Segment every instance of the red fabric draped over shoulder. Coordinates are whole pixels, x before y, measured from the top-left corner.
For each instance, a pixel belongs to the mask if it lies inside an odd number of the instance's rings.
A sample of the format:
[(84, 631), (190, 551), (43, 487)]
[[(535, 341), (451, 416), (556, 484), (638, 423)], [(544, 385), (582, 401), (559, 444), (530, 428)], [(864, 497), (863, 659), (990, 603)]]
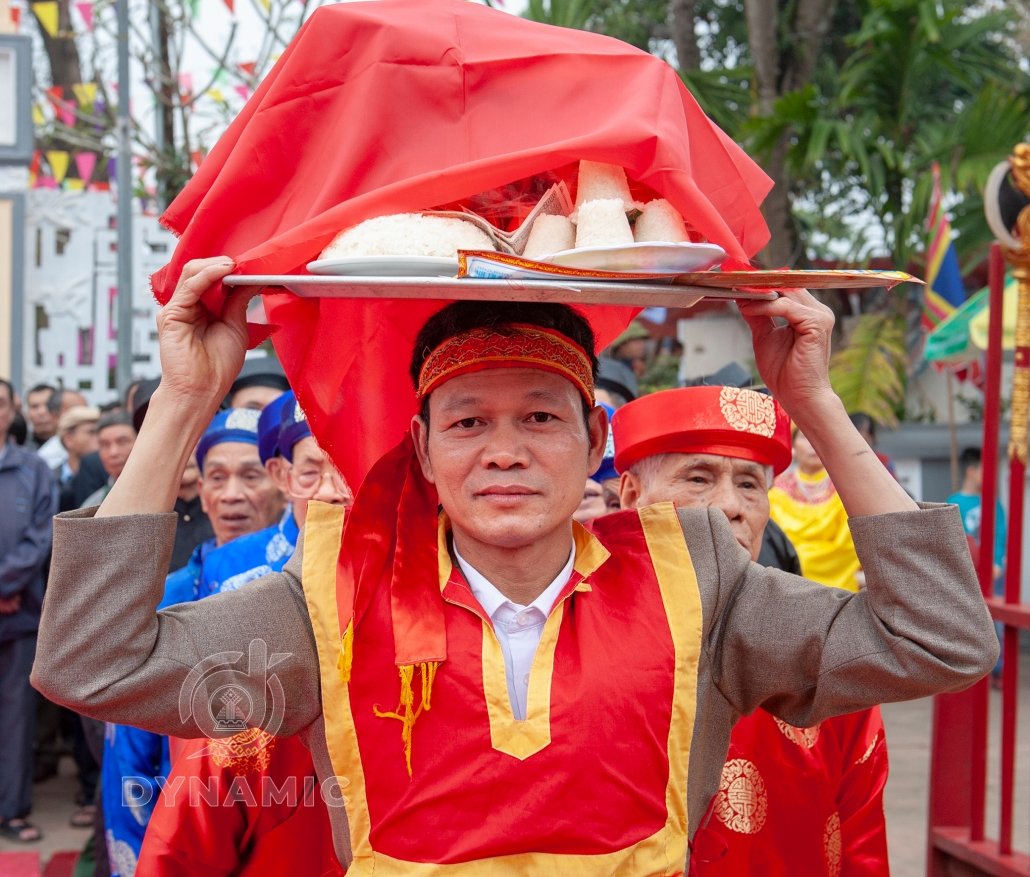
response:
[[(666, 197), (704, 235), (738, 259), (754, 255), (769, 237), (758, 206), (772, 184), (760, 169), (706, 117), (669, 64), (621, 42), (596, 34), (538, 24), (486, 7), (457, 0), (378, 0), (317, 9), (162, 219), (181, 239), (170, 264), (152, 279), (158, 301), (166, 302), (186, 260), (223, 254), (235, 258), (240, 273), (297, 273), (341, 230), (378, 215), (431, 208), (584, 159), (623, 165), (630, 177)], [(416, 405), (406, 370), (415, 333), (442, 302), (305, 300), (279, 294), (264, 298), (269, 321), (281, 327), (273, 341), (316, 436), (355, 486), (379, 457), (398, 442)], [(635, 313), (631, 308), (586, 308), (601, 345), (610, 342)], [(219, 313), (225, 292), (219, 286), (204, 301)]]

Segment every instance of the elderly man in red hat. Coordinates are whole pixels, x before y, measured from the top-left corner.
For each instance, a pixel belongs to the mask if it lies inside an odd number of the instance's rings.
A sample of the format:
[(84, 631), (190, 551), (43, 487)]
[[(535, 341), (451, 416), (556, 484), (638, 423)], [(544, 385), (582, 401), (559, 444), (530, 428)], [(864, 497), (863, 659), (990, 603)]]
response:
[[(878, 706), (856, 713), (828, 718), (810, 728), (796, 728), (761, 708), (735, 724), (718, 792), (713, 799), (705, 831), (705, 850), (698, 849), (693, 864), (698, 875), (782, 877), (797, 874), (861, 875), (883, 877), (889, 874), (882, 795), (888, 772), (886, 744)], [(791, 464), (790, 418), (772, 397), (748, 389), (708, 386), (662, 391), (632, 402), (615, 413), (613, 424), (622, 508), (633, 509), (670, 501), (680, 508), (712, 508), (723, 512), (737, 541), (755, 562), (760, 562), (764, 534), (770, 520), (769, 490), (775, 477)]]
[[(733, 724), (760, 706), (794, 727), (811, 727), (832, 715), (966, 686), (991, 670), (998, 648), (953, 507), (918, 507), (869, 451), (831, 390), (827, 374), (832, 313), (803, 290), (740, 306), (753, 330), (756, 361), (766, 382), (817, 447), (847, 506), (868, 583), (862, 594), (839, 592), (753, 563), (721, 511), (660, 504), (601, 518), (591, 535), (572, 521), (586, 477), (600, 465), (607, 439), (607, 415), (593, 403), (594, 335), (580, 312), (558, 304), (456, 302), (433, 314), (414, 341), (410, 371), (422, 402), (403, 441), (371, 468), (350, 511), (312, 503), (298, 552), (284, 570), (235, 591), (155, 612), (174, 533), (173, 505), (180, 473), (203, 427), (237, 373), (247, 344), (244, 297), (231, 298), (221, 318), (212, 317), (199, 298), (233, 267), (228, 259), (191, 262), (159, 320), (164, 375), (128, 466), (102, 507), (56, 518), (53, 564), (33, 681), (48, 697), (94, 716), (183, 736), (212, 733), (215, 713), (282, 735), (303, 734), (329, 805), (338, 854), (350, 873), (672, 875), (688, 868), (688, 845), (716, 794)], [(735, 407), (743, 426), (752, 421), (746, 405)]]

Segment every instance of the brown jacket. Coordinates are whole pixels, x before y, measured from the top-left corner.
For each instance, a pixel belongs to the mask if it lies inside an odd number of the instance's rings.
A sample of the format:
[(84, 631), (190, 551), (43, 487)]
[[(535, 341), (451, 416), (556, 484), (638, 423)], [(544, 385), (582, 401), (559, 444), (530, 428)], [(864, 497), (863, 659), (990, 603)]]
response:
[[(926, 506), (920, 511), (854, 518), (849, 523), (866, 576), (866, 588), (858, 594), (832, 589), (753, 563), (734, 539), (724, 514), (717, 510), (680, 510), (679, 516), (699, 583), (703, 617), (703, 648), (698, 669), (697, 710), (689, 762), (688, 817), (692, 837), (718, 785), (731, 730), (738, 717), (760, 706), (794, 726), (811, 726), (825, 718), (875, 705), (961, 689), (985, 675), (995, 663), (999, 645), (978, 588), (958, 510), (952, 506)], [(270, 666), (282, 682), (287, 707), (280, 735), (302, 734), (321, 778), (332, 777), (321, 714), (318, 658), (300, 578), (303, 541), (283, 573), (266, 576), (238, 590), (156, 612), (173, 543), (176, 515), (170, 514), (93, 519), (91, 509), (55, 518), (53, 560), (32, 682), (45, 696), (89, 716), (181, 737), (199, 736), (197, 725), (180, 720), (180, 692), (191, 670), (204, 658), (228, 652), (246, 655), (252, 639), (266, 642)], [(329, 807), (340, 861), (350, 862), (350, 839), (343, 807)], [(245, 666), (232, 681), (263, 702), (264, 678), (247, 678)]]

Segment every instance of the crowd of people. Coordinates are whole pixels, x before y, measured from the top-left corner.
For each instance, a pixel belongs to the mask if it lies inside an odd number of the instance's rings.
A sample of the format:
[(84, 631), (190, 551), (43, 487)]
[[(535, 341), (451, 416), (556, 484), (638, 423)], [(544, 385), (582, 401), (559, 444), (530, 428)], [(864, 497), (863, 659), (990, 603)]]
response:
[[(95, 831), (90, 849), (95, 875), (230, 875), (284, 873), (319, 876), (340, 867), (331, 823), (312, 755), (296, 736), (277, 738), (239, 722), (240, 733), (226, 739), (181, 740), (128, 724), (104, 723), (73, 712), (38, 695), (29, 683), (50, 557), (53, 515), (102, 504), (126, 467), (159, 380), (135, 382), (121, 402), (94, 409), (78, 393), (42, 385), (30, 389), (23, 406), (10, 382), (0, 381), (0, 679), (0, 837), (23, 842), (38, 841), (42, 834), (30, 821), (32, 783), (53, 774), (62, 750), (75, 754), (80, 788), (72, 824)], [(575, 520), (600, 533), (609, 514), (664, 503), (722, 513), (752, 562), (854, 592), (866, 585), (843, 503), (813, 446), (764, 388), (705, 385), (640, 395), (642, 340), (633, 333), (598, 359), (594, 392), (611, 425), (599, 468), (587, 479)], [(888, 875), (882, 795), (887, 775), (887, 747), (877, 706), (799, 729), (761, 708), (735, 723), (720, 783), (694, 839), (693, 869), (711, 875), (814, 873)], [(283, 568), (295, 552), (311, 500), (349, 509), (355, 493), (314, 439), (301, 407), (274, 358), (249, 359), (185, 465), (175, 501), (176, 526), (159, 610), (234, 591)], [(543, 595), (526, 607), (496, 598), (454, 546), (456, 562), (501, 638), (514, 718), (525, 719), (535, 651), (549, 614)], [(958, 502), (968, 529), (977, 526), (975, 471), (970, 467)], [(221, 732), (240, 720), (228, 703)], [(212, 797), (192, 794), (198, 784), (223, 790)]]

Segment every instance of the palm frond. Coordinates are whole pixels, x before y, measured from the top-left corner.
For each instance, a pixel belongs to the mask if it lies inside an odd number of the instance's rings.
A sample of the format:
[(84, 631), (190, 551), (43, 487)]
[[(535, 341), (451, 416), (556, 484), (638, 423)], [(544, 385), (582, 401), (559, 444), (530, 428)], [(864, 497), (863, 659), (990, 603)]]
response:
[(830, 365), (830, 379), (834, 390), (841, 399), (849, 414), (865, 413), (879, 423), (893, 428), (899, 423), (896, 408), (904, 401), (907, 351), (904, 320), (893, 314), (867, 314), (859, 317), (846, 347), (833, 354)]

